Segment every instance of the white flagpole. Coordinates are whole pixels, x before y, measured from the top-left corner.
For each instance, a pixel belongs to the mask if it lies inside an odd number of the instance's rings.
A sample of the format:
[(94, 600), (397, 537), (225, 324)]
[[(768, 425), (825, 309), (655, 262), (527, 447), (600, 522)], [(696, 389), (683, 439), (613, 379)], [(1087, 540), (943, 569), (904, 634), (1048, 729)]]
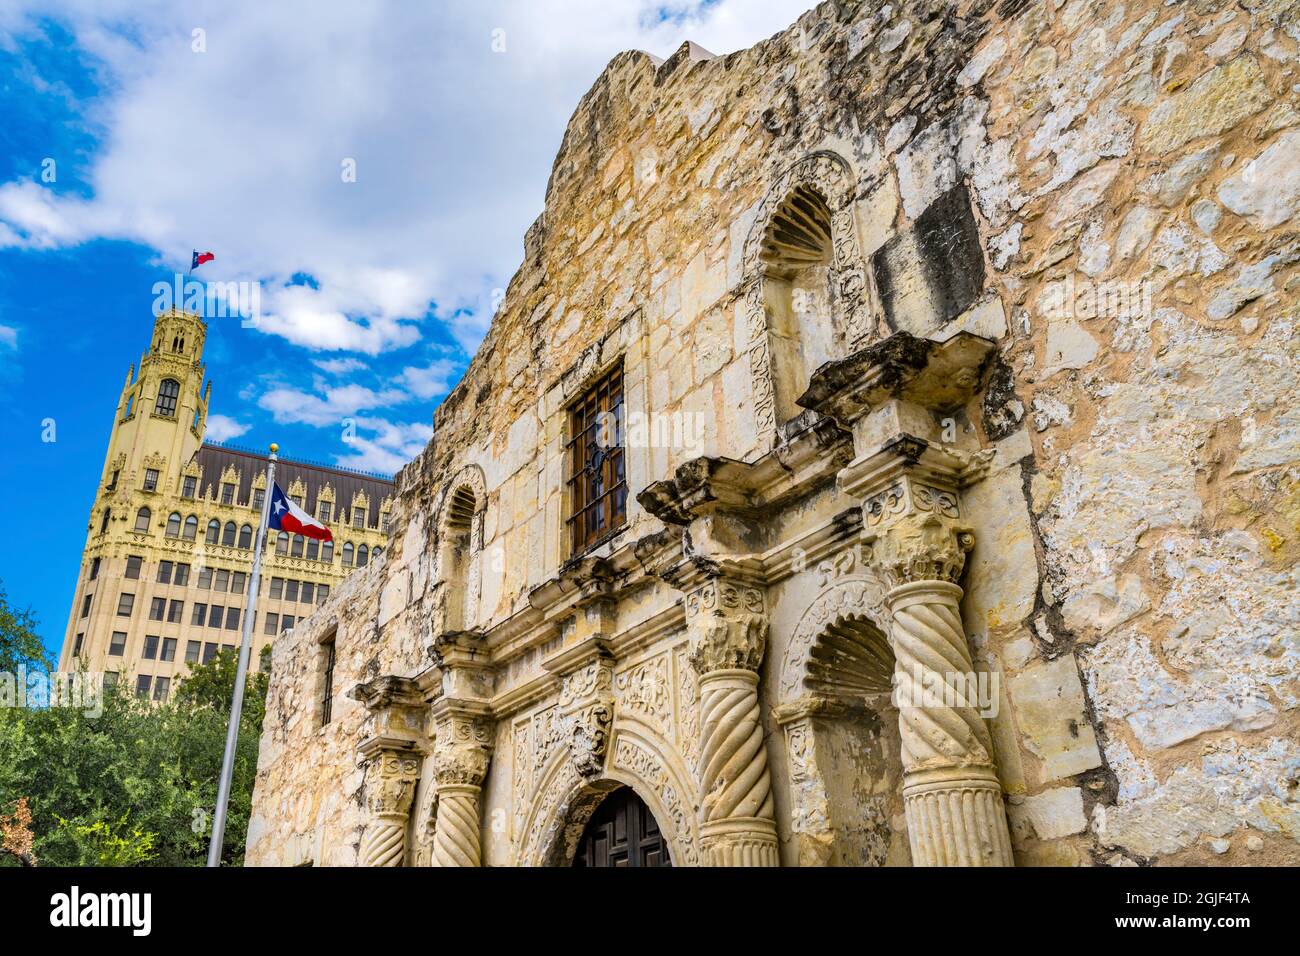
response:
[(249, 582), (248, 600), (243, 622), (242, 637), (216, 806), (214, 812), (212, 833), (207, 862), (207, 867), (219, 867), (222, 853), (227, 812), (247, 674), (251, 653), (251, 639), (260, 582), (261, 563), (264, 551), (271, 499), (273, 494), (278, 445), (271, 443), (265, 492), (256, 539), (253, 568)]

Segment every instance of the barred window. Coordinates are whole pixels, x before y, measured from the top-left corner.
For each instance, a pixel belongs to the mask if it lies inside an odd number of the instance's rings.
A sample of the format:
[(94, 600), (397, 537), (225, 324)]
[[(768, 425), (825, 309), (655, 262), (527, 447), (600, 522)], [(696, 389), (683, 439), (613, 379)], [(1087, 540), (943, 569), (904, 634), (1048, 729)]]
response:
[(571, 552), (579, 554), (625, 523), (627, 491), (623, 449), (624, 406), (622, 369), (621, 365), (608, 372), (569, 408), (569, 437), (566, 449), (569, 465), (568, 485), (570, 504), (568, 520)]
[(332, 634), (322, 646), (322, 652), (324, 657), (323, 666), (323, 681), (321, 705), (321, 726), (329, 724), (332, 719), (332, 701), (334, 690), (334, 675), (336, 656), (336, 638)]

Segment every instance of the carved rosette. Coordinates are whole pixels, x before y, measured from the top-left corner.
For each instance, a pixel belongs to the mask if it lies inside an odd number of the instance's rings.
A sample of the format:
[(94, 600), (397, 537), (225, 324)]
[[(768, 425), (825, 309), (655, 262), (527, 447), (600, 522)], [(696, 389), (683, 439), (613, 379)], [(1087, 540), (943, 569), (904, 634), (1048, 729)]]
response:
[(762, 589), (743, 583), (716, 577), (686, 596), (687, 625), (691, 636), (691, 662), (699, 674), (701, 710), (700, 781), (703, 794), (701, 836), (708, 864), (718, 866), (776, 866), (778, 862), (771, 784), (757, 691), (759, 669), (764, 651), (768, 627)]
[(433, 775), (436, 788), (436, 819), (433, 837), (432, 862), (434, 866), (453, 867), (476, 867), (481, 865), (480, 826), (479, 822), (481, 788), (487, 773), (491, 752), (491, 729), (487, 721), (474, 715), (451, 713), (438, 721), (435, 738)]
[(405, 859), (407, 823), (418, 779), (419, 761), (414, 754), (384, 750), (379, 752), (371, 761), (367, 769), (367, 807), (370, 817), (367, 824), (361, 854), (361, 865), (369, 867), (394, 867), (402, 865)]

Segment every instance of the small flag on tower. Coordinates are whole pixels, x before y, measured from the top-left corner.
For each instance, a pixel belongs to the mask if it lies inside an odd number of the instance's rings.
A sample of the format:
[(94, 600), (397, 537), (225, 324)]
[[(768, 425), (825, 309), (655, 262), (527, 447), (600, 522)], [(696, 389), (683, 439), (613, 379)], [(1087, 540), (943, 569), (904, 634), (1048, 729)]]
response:
[(213, 253), (209, 251), (200, 253), (195, 249), (192, 253), (192, 259), (191, 270), (207, 262), (212, 261), (216, 258)]
[(329, 529), (286, 496), (277, 484), (273, 484), (268, 523), (269, 529), (302, 535), (307, 538), (323, 541), (332, 541), (332, 535)]

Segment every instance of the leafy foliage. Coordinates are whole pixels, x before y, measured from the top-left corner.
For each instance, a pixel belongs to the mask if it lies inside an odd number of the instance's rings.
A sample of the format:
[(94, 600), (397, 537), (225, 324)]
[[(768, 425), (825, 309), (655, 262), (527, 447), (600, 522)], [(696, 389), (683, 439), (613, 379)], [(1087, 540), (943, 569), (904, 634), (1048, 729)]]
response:
[[(204, 864), (224, 747), (235, 672), (235, 654), (222, 651), (207, 665), (193, 665), (169, 703), (155, 704), (134, 695), (126, 680), (104, 689), (102, 713), (96, 716), (75, 707), (0, 708), (0, 809), (25, 796), (29, 798), (34, 853), (42, 865), (136, 865), (187, 866)], [(223, 865), (242, 865), (267, 682), (265, 670), (249, 676), (242, 716), (225, 835)], [(17, 865), (17, 861), (0, 856), (0, 865)]]
[(50, 669), (53, 665), (42, 642), (36, 633), (37, 622), (30, 609), (19, 611), (9, 603), (5, 589), (0, 582), (0, 671), (15, 673), (20, 665), (42, 671)]

